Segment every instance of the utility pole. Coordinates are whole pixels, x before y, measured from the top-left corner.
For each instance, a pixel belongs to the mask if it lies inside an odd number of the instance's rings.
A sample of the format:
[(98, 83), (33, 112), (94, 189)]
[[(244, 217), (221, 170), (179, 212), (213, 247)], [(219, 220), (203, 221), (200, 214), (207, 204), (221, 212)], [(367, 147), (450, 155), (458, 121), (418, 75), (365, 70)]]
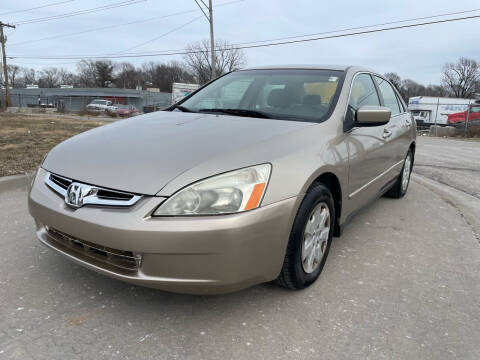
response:
[(15, 29), (15, 25), (6, 24), (0, 21), (0, 39), (2, 50), (3, 65), (4, 79), (5, 87), (6, 101), (6, 105), (7, 107), (11, 105), (10, 91), (9, 88), (8, 76), (6, 58), (5, 43), (6, 41), (3, 28), (5, 27), (9, 27)]
[(211, 73), (211, 79), (214, 79), (216, 76), (216, 67), (215, 44), (214, 39), (213, 16), (213, 7), (212, 0), (209, 0), (209, 3), (207, 7), (206, 3), (202, 0), (199, 0), (207, 9), (208, 7), (208, 16), (207, 14), (202, 6), (198, 1), (198, 0), (194, 0), (202, 12), (209, 23), (210, 29), (210, 34), (211, 68), (212, 66)]
[(209, 0), (209, 14), (210, 34), (211, 55), (211, 59), (212, 69), (211, 77), (213, 80), (216, 76), (216, 64), (215, 47), (214, 38), (213, 17), (213, 9), (212, 0)]

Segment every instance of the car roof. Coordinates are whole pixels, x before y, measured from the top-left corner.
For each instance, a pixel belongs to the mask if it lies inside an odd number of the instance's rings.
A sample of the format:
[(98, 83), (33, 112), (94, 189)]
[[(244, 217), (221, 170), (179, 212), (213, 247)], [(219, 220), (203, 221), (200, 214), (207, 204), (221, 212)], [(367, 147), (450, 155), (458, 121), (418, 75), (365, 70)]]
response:
[(239, 70), (263, 70), (286, 69), (307, 69), (328, 70), (346, 71), (350, 70), (361, 71), (376, 72), (372, 70), (364, 67), (358, 66), (347, 65), (323, 64), (290, 64), (286, 65), (261, 66), (251, 67)]

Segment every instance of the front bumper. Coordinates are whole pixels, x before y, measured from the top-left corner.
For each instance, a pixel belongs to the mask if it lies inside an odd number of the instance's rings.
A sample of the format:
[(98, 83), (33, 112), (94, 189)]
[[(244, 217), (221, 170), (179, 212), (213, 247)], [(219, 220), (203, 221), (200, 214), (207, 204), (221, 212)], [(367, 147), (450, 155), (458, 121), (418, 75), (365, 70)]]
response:
[[(37, 236), (41, 242), (80, 264), (103, 274), (136, 284), (176, 292), (202, 294), (209, 294), (229, 292), (274, 279), (278, 276), (282, 266), (288, 239), (300, 197), (292, 198), (240, 214), (194, 217), (150, 217), (149, 214), (165, 199), (160, 197), (144, 197), (134, 206), (127, 208), (85, 207), (75, 210), (68, 207), (62, 198), (44, 184), (45, 171), (40, 169), (29, 195), (29, 209), (37, 224)], [(120, 267), (109, 261), (107, 256), (103, 262), (101, 256), (91, 256), (85, 251), (79, 251), (57, 240), (49, 229), (68, 234), (68, 239), (78, 239), (97, 248), (115, 249), (122, 252), (129, 252), (138, 259), (137, 266), (130, 268)]]

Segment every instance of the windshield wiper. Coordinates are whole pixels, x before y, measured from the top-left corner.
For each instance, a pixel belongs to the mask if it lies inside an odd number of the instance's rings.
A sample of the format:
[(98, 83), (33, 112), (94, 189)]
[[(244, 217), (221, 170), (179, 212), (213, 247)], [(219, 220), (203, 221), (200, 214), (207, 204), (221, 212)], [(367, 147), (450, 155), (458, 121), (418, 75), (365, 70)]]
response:
[(188, 108), (181, 105), (175, 105), (171, 108), (174, 109), (178, 109), (183, 112), (196, 112)]
[(270, 115), (260, 111), (241, 109), (232, 109), (212, 108), (214, 109), (207, 108), (203, 108), (205, 109), (201, 109), (197, 110), (200, 112), (211, 113), (221, 113), (229, 115), (240, 116), (259, 118), (268, 118), (268, 119), (272, 118)]

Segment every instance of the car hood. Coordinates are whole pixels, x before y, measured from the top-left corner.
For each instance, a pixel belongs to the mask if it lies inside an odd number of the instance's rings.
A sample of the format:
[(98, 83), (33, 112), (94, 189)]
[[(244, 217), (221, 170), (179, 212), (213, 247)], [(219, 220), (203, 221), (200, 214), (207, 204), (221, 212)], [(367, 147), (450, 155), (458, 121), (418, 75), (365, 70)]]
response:
[[(46, 170), (81, 182), (114, 189), (149, 195), (155, 195), (173, 179), (192, 168), (209, 161), (221, 154), (224, 160), (226, 154), (232, 154), (280, 136), (313, 125), (306, 122), (290, 121), (180, 112), (156, 112), (102, 126), (71, 138), (54, 147), (46, 158), (42, 166)], [(218, 173), (238, 168), (223, 160), (214, 171)], [(246, 158), (243, 166), (255, 165)], [(212, 173), (204, 176), (216, 175)]]

